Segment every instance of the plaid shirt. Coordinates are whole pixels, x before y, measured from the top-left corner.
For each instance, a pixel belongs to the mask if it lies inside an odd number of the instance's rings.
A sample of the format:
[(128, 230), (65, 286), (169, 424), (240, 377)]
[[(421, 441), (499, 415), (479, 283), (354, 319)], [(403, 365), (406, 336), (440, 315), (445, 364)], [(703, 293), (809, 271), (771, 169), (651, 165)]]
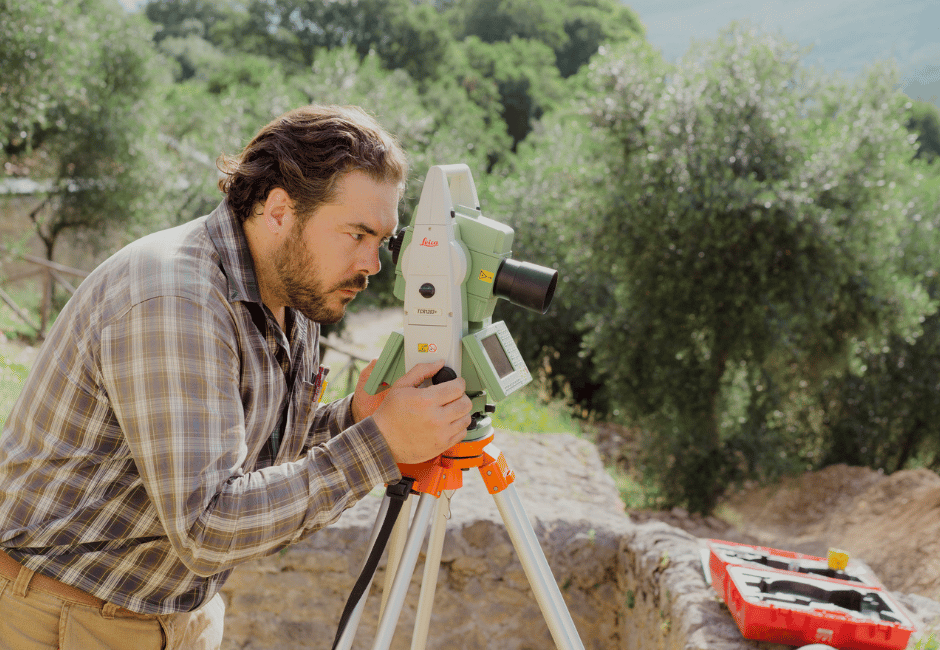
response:
[(273, 553), (331, 523), (378, 484), (397, 481), (400, 476), (390, 451), (371, 417), (354, 424), (350, 397), (316, 409), (323, 374), (318, 364), (319, 326), (291, 309), (287, 337), (261, 299), (243, 229), (223, 202), (213, 213), (182, 226), (145, 237), (106, 260), (85, 281), (57, 319), (0, 437), (0, 546), (27, 567), (133, 611), (157, 615), (194, 610), (213, 596), (237, 564)]

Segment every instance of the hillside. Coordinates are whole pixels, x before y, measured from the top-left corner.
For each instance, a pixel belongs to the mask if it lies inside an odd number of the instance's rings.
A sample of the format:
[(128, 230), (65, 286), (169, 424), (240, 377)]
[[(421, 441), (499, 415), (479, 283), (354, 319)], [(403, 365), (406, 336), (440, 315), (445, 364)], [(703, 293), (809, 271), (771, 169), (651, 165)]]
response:
[(903, 80), (902, 90), (912, 98), (932, 102), (940, 107), (940, 42), (937, 26), (940, 22), (940, 4), (930, 0), (910, 0), (900, 3), (885, 3), (874, 0), (829, 0), (823, 3), (783, 2), (776, 0), (708, 0), (692, 2), (685, 0), (627, 0), (626, 4), (636, 11), (647, 30), (647, 39), (661, 51), (667, 60), (673, 61), (688, 51), (692, 40), (711, 39), (731, 21), (745, 19), (769, 31), (779, 32), (789, 39), (811, 49), (806, 56), (806, 64), (820, 66), (827, 71), (853, 77), (876, 60), (895, 59)]

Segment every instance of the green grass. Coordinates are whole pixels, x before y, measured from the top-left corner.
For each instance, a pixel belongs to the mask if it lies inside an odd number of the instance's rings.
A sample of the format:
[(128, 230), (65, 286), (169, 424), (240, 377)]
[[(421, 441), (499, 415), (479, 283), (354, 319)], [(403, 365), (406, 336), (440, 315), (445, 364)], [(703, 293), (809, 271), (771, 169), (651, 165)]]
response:
[[(27, 312), (32, 321), (38, 325), (40, 319), (39, 312), (41, 301), (42, 291), (33, 286), (23, 286), (18, 284), (5, 286), (4, 290), (20, 308)], [(6, 303), (0, 302), (0, 329), (8, 338), (23, 337), (33, 337), (37, 334), (34, 329), (22, 321)]]
[(607, 466), (607, 471), (613, 479), (621, 500), (628, 510), (659, 509), (663, 506), (660, 501), (660, 492), (654, 485), (639, 479), (627, 472), (614, 466)]
[(938, 641), (935, 631), (929, 630), (916, 640), (914, 647), (915, 650), (938, 650), (940, 647), (940, 641)]
[(531, 384), (510, 395), (496, 406), (496, 411), (492, 418), (494, 427), (512, 431), (535, 433), (579, 433), (579, 428), (562, 402), (554, 401), (545, 401), (539, 396), (537, 387)]
[(0, 349), (0, 428), (2, 428), (15, 402), (21, 391), (29, 370), (27, 366), (13, 362), (4, 349)]
[[(492, 418), (494, 427), (513, 431), (537, 433), (567, 433), (578, 434), (580, 429), (562, 403), (557, 401), (546, 401), (540, 398), (537, 387), (531, 383), (496, 405), (496, 411)], [(327, 403), (344, 397), (348, 394), (347, 385), (347, 377), (345, 373), (339, 374), (340, 368), (336, 367), (329, 377), (327, 388), (322, 402)], [(358, 369), (363, 369), (366, 363), (357, 363)]]

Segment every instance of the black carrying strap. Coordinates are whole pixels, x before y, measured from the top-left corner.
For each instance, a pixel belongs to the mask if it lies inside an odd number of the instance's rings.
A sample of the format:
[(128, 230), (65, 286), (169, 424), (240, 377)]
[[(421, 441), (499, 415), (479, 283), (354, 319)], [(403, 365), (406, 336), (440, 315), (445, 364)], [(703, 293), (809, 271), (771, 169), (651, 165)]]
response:
[(370, 583), (386, 546), (403, 505), (410, 493), (415, 478), (403, 477), (400, 481), (387, 487), (386, 494), (390, 499), (389, 506), (378, 535), (360, 574), (346, 603), (332, 647), (335, 650), (342, 636), (348, 621)]

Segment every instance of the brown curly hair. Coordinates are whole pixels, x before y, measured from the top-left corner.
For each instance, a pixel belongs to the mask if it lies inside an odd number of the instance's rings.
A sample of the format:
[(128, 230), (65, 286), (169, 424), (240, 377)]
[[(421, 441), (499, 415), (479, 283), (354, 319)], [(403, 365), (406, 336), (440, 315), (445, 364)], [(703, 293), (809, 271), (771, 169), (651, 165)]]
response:
[(226, 194), (229, 208), (243, 222), (252, 216), (255, 204), (265, 201), (272, 188), (283, 188), (294, 203), (295, 212), (302, 224), (320, 206), (334, 199), (338, 180), (346, 173), (356, 170), (363, 171), (376, 181), (396, 183), (403, 190), (408, 174), (407, 158), (395, 138), (385, 131), (372, 116), (355, 106), (309, 105), (293, 110), (277, 118), (262, 128), (238, 156), (221, 155), (215, 163), (224, 176), (219, 181), (219, 188)]

